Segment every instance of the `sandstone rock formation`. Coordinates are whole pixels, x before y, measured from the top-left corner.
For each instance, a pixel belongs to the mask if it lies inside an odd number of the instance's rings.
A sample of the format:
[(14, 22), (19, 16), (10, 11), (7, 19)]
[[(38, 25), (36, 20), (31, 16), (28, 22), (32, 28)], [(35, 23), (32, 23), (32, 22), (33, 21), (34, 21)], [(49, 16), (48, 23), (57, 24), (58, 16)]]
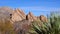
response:
[(38, 17), (34, 16), (30, 11), (29, 14), (26, 15), (26, 19), (32, 21), (37, 20), (37, 18)]
[(24, 12), (18, 8), (13, 10), (14, 9), (12, 9), (8, 7), (0, 7), (0, 16), (5, 16), (3, 18), (7, 17), (5, 18), (9, 17), (9, 20), (10, 18), (13, 22), (17, 21), (20, 21), (26, 18), (26, 16)]
[(13, 9), (6, 7), (0, 7), (0, 18), (2, 18), (7, 19), (5, 18), (10, 19), (10, 17), (13, 17), (9, 15), (13, 13)]
[(7, 17), (13, 21), (13, 22), (18, 21), (20, 21), (25, 19), (30, 21), (34, 21), (38, 19), (39, 19), (43, 22), (47, 22), (47, 18), (46, 17), (42, 15), (37, 17), (32, 14), (34, 13), (30, 12), (26, 15), (24, 14), (26, 13), (22, 12), (24, 11), (18, 8), (14, 9), (7, 7), (0, 7), (0, 15), (2, 18), (2, 15), (4, 19), (6, 17), (7, 19)]
[[(32, 12), (29, 12), (26, 16), (25, 14), (22, 10), (18, 8), (16, 9), (12, 9), (8, 7), (0, 7), (0, 18), (1, 20), (2, 18), (3, 22), (5, 21), (3, 19), (7, 19), (13, 21), (14, 30), (18, 33), (16, 34), (20, 33), (19, 34), (24, 34), (26, 31), (27, 33), (28, 30), (31, 26), (32, 21), (38, 20), (43, 22), (47, 22), (47, 18), (43, 15), (39, 16), (35, 17), (37, 16), (34, 16)], [(21, 33), (23, 32), (24, 32), (24, 33)], [(36, 21), (36, 23), (37, 23), (37, 22)], [(39, 25), (40, 25), (40, 24), (39, 23)]]
[(48, 22), (47, 18), (43, 15), (42, 15), (38, 18), (43, 22)]
[(21, 10), (19, 9), (15, 9), (13, 15), (12, 16), (12, 20), (15, 21), (20, 21), (26, 18), (26, 17), (25, 13)]

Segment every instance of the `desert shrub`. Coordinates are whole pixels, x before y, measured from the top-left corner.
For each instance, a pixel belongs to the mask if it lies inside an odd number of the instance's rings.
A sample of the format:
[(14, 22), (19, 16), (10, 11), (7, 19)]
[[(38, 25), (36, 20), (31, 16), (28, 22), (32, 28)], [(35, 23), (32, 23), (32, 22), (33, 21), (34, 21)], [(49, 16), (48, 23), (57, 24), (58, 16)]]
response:
[[(32, 25), (32, 29), (30, 31), (32, 30), (34, 32), (32, 33), (39, 34), (60, 34), (60, 15), (53, 13), (55, 14), (51, 14), (51, 16), (47, 19), (49, 19), (51, 20), (47, 23), (37, 21), (33, 21)], [(56, 15), (57, 15), (57, 16), (56, 17)], [(40, 23), (42, 24), (39, 24)]]
[(60, 34), (60, 15), (58, 14), (54, 14), (56, 13), (52, 14), (50, 18), (51, 30), (50, 29), (51, 33), (52, 34)]
[(9, 19), (1, 18), (0, 19), (0, 33), (3, 34), (15, 34), (14, 29), (13, 31), (13, 26)]
[(48, 34), (49, 30), (50, 27), (48, 27), (48, 23), (44, 23), (38, 20), (37, 21), (33, 21), (32, 24), (32, 28), (28, 31), (32, 34)]

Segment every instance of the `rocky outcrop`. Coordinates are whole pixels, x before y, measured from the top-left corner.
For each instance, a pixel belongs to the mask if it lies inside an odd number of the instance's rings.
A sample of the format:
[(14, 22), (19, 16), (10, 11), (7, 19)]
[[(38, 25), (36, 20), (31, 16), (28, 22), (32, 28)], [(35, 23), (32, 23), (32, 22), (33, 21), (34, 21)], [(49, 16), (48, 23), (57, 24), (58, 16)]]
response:
[(22, 12), (24, 11), (18, 8), (14, 9), (7, 7), (0, 7), (0, 15), (2, 18), (2, 15), (4, 19), (6, 17), (7, 19), (7, 17), (13, 21), (13, 22), (18, 21), (24, 20), (25, 19), (30, 21), (34, 21), (38, 19), (39, 19), (43, 22), (47, 22), (47, 18), (43, 15), (39, 16), (38, 17), (34, 16), (32, 12), (29, 12), (26, 16), (24, 12)]
[[(1, 7), (0, 10), (0, 23), (2, 18), (2, 22), (6, 22), (3, 20), (8, 19), (6, 20), (11, 20), (11, 23), (13, 20), (13, 24), (14, 28), (13, 26), (15, 32), (18, 32), (15, 34), (19, 34), (17, 33), (22, 34), (27, 33), (27, 32), (31, 27), (32, 20), (33, 21), (37, 20), (38, 21), (39, 19), (39, 24), (37, 25), (41, 25), (43, 22), (47, 22), (47, 18), (43, 15), (39, 16), (35, 17), (37, 16), (34, 16), (32, 12), (29, 12), (26, 16), (25, 14), (22, 10), (18, 8), (16, 9), (12, 9), (8, 7)], [(38, 22), (33, 22), (36, 23)], [(41, 24), (40, 22), (41, 20)]]
[(0, 18), (5, 18), (10, 19), (10, 17), (13, 17), (9, 15), (13, 13), (13, 9), (12, 9), (8, 7), (0, 7)]
[(12, 20), (15, 21), (20, 21), (26, 18), (26, 17), (25, 13), (21, 10), (19, 9), (15, 9), (13, 15), (12, 16)]
[(9, 20), (10, 18), (13, 22), (17, 21), (20, 21), (26, 18), (26, 16), (24, 12), (18, 8), (16, 9), (12, 9), (8, 7), (0, 7), (0, 16), (5, 16), (2, 18), (9, 17)]
[(32, 14), (30, 11), (29, 14), (26, 15), (26, 19), (30, 21), (38, 20), (37, 19), (37, 17)]
[(48, 22), (47, 18), (43, 15), (42, 15), (38, 18), (43, 22)]

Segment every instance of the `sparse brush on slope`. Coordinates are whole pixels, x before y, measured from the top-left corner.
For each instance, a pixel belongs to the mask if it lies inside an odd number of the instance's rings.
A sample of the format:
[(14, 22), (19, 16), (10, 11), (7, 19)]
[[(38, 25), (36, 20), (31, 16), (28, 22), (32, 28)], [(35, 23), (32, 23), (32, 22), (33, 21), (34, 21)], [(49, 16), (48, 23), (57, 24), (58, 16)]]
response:
[(8, 20), (3, 18), (0, 18), (0, 34), (15, 34), (15, 33), (13, 29), (12, 23)]

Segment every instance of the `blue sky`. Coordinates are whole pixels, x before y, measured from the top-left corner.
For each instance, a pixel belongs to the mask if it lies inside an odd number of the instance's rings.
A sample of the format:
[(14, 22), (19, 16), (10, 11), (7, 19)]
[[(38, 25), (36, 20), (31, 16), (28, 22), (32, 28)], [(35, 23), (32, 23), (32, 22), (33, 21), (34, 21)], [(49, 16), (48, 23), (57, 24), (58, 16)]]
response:
[(14, 8), (19, 8), (23, 10), (24, 10), (24, 11), (26, 14), (30, 11), (35, 15), (37, 16), (42, 15), (42, 14), (46, 16), (48, 14), (52, 11), (60, 11), (60, 0), (0, 0), (0, 6), (6, 6)]

